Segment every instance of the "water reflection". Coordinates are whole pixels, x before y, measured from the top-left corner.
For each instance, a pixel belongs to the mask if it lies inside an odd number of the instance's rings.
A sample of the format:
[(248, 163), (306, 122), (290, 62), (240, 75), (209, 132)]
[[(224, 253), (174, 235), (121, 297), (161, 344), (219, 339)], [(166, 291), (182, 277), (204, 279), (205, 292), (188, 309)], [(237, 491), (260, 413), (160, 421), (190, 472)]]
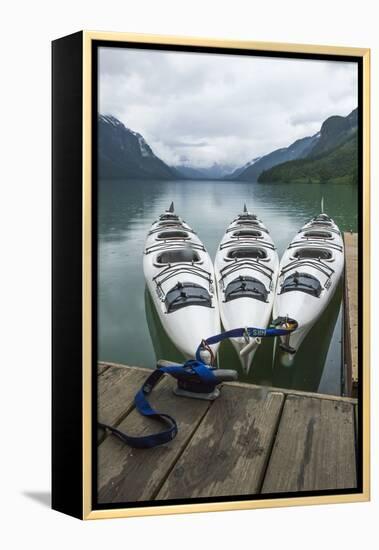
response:
[(162, 325), (157, 312), (153, 304), (153, 302), (147, 287), (145, 287), (145, 310), (146, 320), (155, 354), (156, 359), (162, 359), (171, 361), (174, 363), (183, 363), (186, 359), (167, 336)]
[[(280, 352), (277, 347), (274, 358), (273, 365), (273, 375), (272, 380), (274, 386), (286, 388), (300, 388), (306, 391), (316, 392), (319, 388), (324, 369), (331, 368), (325, 363), (338, 317), (340, 317), (341, 313), (342, 285), (340, 284), (333, 298), (321, 317), (314, 325), (301, 346), (295, 357), (293, 364), (289, 367), (283, 366), (280, 360)], [(334, 351), (336, 364), (341, 365), (341, 349), (338, 345)], [(337, 393), (340, 393), (339, 384), (334, 384), (334, 388), (338, 389)], [(341, 322), (339, 326), (341, 331)]]

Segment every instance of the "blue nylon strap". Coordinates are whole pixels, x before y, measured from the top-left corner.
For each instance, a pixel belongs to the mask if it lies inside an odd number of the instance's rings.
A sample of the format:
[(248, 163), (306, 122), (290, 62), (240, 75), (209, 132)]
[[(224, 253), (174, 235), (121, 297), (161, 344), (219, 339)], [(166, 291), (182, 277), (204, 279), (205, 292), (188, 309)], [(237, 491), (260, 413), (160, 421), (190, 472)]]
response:
[(203, 364), (203, 363), (195, 361), (198, 364), (193, 367), (196, 373), (200, 378), (203, 383), (212, 385), (217, 385), (217, 380), (213, 373), (212, 369), (211, 369)]
[(150, 448), (167, 443), (176, 437), (178, 431), (177, 424), (174, 418), (167, 414), (158, 412), (153, 409), (146, 398), (151, 392), (154, 387), (165, 373), (182, 380), (188, 378), (198, 377), (200, 381), (206, 384), (217, 385), (217, 380), (211, 369), (197, 361), (191, 360), (182, 365), (175, 365), (168, 367), (161, 367), (152, 372), (136, 395), (134, 400), (135, 406), (139, 413), (144, 416), (161, 421), (168, 426), (167, 429), (157, 433), (145, 436), (131, 436), (114, 427), (99, 422), (100, 427), (107, 429), (125, 443), (134, 448)]
[[(210, 337), (205, 340), (205, 344), (210, 345), (218, 343), (226, 339), (233, 338), (237, 338), (245, 336), (247, 333), (249, 337), (272, 337), (286, 335), (292, 330), (287, 329), (283, 329), (271, 328), (263, 329), (251, 327), (247, 327), (245, 328), (240, 328), (234, 329), (227, 331), (221, 333)], [(201, 362), (201, 357), (200, 353), (203, 347), (201, 343), (196, 352), (196, 360)]]

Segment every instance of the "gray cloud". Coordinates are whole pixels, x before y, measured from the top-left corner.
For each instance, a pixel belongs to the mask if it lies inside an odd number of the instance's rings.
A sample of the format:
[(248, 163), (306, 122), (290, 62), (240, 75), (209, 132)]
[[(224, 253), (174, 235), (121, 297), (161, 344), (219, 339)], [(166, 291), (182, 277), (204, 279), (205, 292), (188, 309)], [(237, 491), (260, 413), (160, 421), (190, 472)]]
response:
[(200, 147), (205, 147), (209, 145), (208, 142), (203, 141), (199, 142), (191, 142), (175, 141), (171, 141), (167, 140), (166, 142), (168, 146), (175, 147), (181, 147), (190, 148), (195, 147), (193, 148)]
[(285, 59), (151, 51), (119, 48), (101, 48), (99, 56), (99, 112), (116, 115), (127, 126), (143, 135), (158, 156), (170, 164), (184, 162), (197, 166), (209, 166), (215, 162), (233, 165), (239, 165), (255, 157), (284, 146), (301, 137), (316, 133), (324, 119), (335, 114), (346, 115), (357, 106), (357, 66), (353, 63), (329, 61)]

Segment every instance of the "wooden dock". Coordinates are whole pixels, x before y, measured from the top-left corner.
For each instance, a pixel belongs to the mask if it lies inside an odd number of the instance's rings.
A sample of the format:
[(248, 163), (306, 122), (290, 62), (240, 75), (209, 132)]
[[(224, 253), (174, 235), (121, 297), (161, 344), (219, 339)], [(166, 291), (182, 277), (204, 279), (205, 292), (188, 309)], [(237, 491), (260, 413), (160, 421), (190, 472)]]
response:
[[(152, 392), (149, 401), (157, 410), (170, 414), (177, 420), (179, 431), (177, 437), (169, 443), (153, 449), (132, 449), (113, 436), (98, 430), (98, 498), (100, 503), (134, 502), (138, 501), (252, 495), (262, 493), (274, 493), (353, 488), (356, 484), (356, 435), (355, 420), (357, 399), (339, 397), (237, 383), (227, 383), (222, 386), (220, 398), (212, 402), (180, 397), (173, 394), (174, 380), (166, 375)], [(143, 417), (134, 409), (133, 400), (135, 394), (151, 371), (137, 367), (100, 363), (98, 376), (99, 400), (99, 421), (117, 426), (126, 433), (137, 435), (152, 433), (161, 429), (161, 425)]]
[(349, 395), (356, 395), (358, 380), (358, 233), (344, 233), (345, 257), (344, 303), (344, 361), (345, 383), (345, 392)]

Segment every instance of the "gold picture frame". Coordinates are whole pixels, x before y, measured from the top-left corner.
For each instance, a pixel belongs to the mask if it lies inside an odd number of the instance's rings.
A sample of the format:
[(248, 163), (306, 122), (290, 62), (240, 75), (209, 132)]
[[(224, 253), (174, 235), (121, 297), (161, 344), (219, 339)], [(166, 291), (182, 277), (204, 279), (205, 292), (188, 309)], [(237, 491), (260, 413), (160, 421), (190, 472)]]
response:
[[(362, 48), (247, 41), (236, 41), (214, 39), (91, 31), (78, 32), (82, 55), (80, 62), (82, 74), (82, 157), (81, 175), (82, 181), (81, 252), (82, 256), (81, 279), (81, 335), (82, 339), (81, 360), (81, 379), (82, 411), (80, 432), (82, 449), (80, 469), (82, 473), (81, 500), (73, 512), (67, 504), (67, 497), (53, 499), (53, 507), (84, 519), (96, 519), (233, 510), (369, 501), (370, 497), (370, 49)], [(362, 159), (363, 182), (362, 193), (362, 241), (363, 277), (362, 316), (363, 324), (361, 345), (362, 349), (361, 383), (362, 407), (362, 492), (349, 494), (332, 494), (249, 500), (161, 505), (156, 506), (122, 507), (95, 510), (92, 505), (94, 488), (92, 467), (93, 445), (93, 424), (94, 398), (92, 389), (93, 363), (92, 274), (92, 166), (92, 129), (93, 113), (92, 94), (93, 76), (92, 57), (93, 47), (96, 42), (129, 43), (155, 45), (184, 46), (199, 48), (228, 48), (236, 51), (243, 50), (336, 56), (360, 58), (362, 62), (363, 77), (361, 102), (362, 114)], [(61, 470), (65, 460), (58, 461), (59, 442), (54, 454), (57, 465), (52, 467)], [(65, 421), (58, 418), (62, 413), (58, 406), (54, 430)], [(63, 49), (65, 38), (55, 42), (58, 51), (58, 42)], [(54, 59), (58, 71), (60, 60), (58, 53)], [(59, 493), (62, 481), (57, 481), (55, 491)], [(61, 366), (55, 366), (55, 377)], [(57, 136), (57, 148), (61, 144)], [(56, 392), (63, 391), (57, 386)], [(55, 405), (60, 400), (56, 396)]]

